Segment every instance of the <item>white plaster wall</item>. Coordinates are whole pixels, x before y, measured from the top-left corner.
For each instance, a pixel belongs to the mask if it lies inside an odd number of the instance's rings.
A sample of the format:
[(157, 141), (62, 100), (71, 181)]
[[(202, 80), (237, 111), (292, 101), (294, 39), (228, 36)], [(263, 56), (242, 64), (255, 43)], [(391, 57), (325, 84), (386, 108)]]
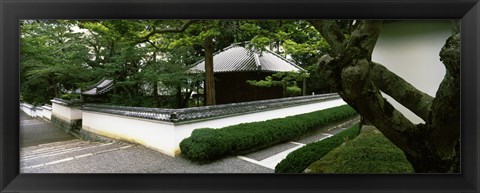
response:
[(32, 117), (35, 116), (34, 107), (35, 106), (25, 103), (21, 103), (20, 105), (20, 109), (28, 115)]
[(52, 103), (52, 113), (67, 120), (75, 120), (82, 119), (82, 110), (79, 108), (81, 107), (73, 106), (65, 106), (60, 104), (54, 103)]
[(42, 118), (43, 116), (43, 109), (41, 108), (34, 108), (35, 116), (35, 117), (39, 117)]
[[(424, 21), (404, 21), (384, 24), (375, 48), (372, 55), (372, 60), (381, 64), (410, 83), (418, 89), (432, 96), (434, 96), (446, 72), (445, 68), (439, 57), (439, 52), (452, 32), (452, 24), (448, 21)], [(423, 123), (424, 121), (387, 95), (383, 94), (388, 101), (410, 120), (414, 123)]]
[(42, 107), (43, 111), (42, 109), (42, 117), (48, 120), (51, 120), (51, 117), (52, 111), (46, 108)]
[(187, 123), (180, 123), (174, 124), (169, 122), (157, 121), (96, 112), (88, 111), (83, 111), (82, 129), (93, 133), (112, 138), (141, 144), (170, 156), (175, 156), (180, 153), (179, 144), (183, 139), (189, 137), (194, 129), (209, 127), (210, 128), (219, 128), (242, 123), (261, 121), (307, 113), (346, 104), (342, 99), (338, 99), (328, 101), (303, 105), (266, 111), (208, 120), (204, 120)]
[(296, 115), (308, 113), (320, 110), (334, 107), (339, 106), (346, 104), (346, 102), (341, 99), (327, 101), (309, 104), (278, 109), (266, 111), (252, 113), (235, 116), (216, 119), (198, 122), (195, 122), (183, 124), (176, 124), (175, 128), (176, 146), (175, 148), (180, 151), (179, 147), (179, 143), (184, 139), (190, 136), (193, 130), (200, 128), (218, 128), (245, 123), (262, 121)]
[(72, 120), (82, 119), (82, 109), (81, 111), (80, 107), (71, 107), (71, 115), (70, 115)]
[(31, 117), (35, 117), (36, 115), (35, 111), (32, 107), (32, 109), (29, 109), (29, 114)]
[(170, 156), (174, 156), (179, 153), (175, 148), (174, 126), (172, 123), (135, 118), (110, 114), (98, 113), (99, 112), (83, 111), (82, 128), (87, 131), (119, 140), (123, 140), (140, 144), (161, 152)]

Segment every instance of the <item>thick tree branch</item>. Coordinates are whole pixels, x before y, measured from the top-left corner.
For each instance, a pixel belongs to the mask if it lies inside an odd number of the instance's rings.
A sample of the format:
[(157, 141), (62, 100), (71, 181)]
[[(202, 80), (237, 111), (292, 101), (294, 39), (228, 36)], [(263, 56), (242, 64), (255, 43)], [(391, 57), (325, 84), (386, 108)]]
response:
[[(460, 36), (456, 27), (457, 34), (450, 36), (440, 54), (441, 60), (445, 65), (447, 72), (434, 99), (426, 94), (419, 91), (407, 82), (391, 72), (384, 67), (371, 61), (371, 55), (380, 31), (381, 23), (374, 21), (362, 21), (349, 38), (347, 46), (342, 50), (339, 42), (334, 39), (334, 30), (326, 28), (326, 24), (311, 21), (327, 40), (336, 52), (333, 58), (325, 54), (319, 61), (318, 72), (340, 95), (349, 105), (353, 107), (365, 118), (378, 128), (391, 142), (404, 151), (407, 158), (412, 164), (417, 172), (441, 172), (458, 171), (459, 155), (460, 117)], [(380, 90), (391, 96), (425, 120), (425, 124), (413, 124), (381, 96)]]
[(380, 92), (376, 92), (372, 89), (369, 93), (361, 97), (357, 97), (353, 102), (349, 102), (349, 104), (355, 107), (358, 112), (374, 125), (393, 143), (404, 151), (410, 154), (418, 155), (417, 149), (412, 148), (410, 144), (409, 134), (414, 133), (418, 133), (417, 127), (412, 123), (400, 112), (393, 107), (386, 99), (381, 96)]
[(336, 46), (335, 50), (337, 55), (333, 58), (329, 56), (323, 56), (319, 61), (319, 75), (328, 81), (328, 83), (335, 87), (344, 100), (351, 106), (355, 108), (359, 113), (372, 123), (388, 138), (396, 145), (409, 154), (414, 155), (419, 154), (411, 145), (408, 133), (418, 133), (418, 128), (412, 123), (401, 113), (397, 110), (382, 96), (378, 87), (373, 84), (372, 77), (372, 68), (371, 55), (380, 31), (381, 22), (373, 21), (363, 21), (352, 33), (347, 48), (343, 47), (345, 40), (338, 41), (335, 37), (333, 28), (325, 26), (333, 26), (332, 21), (323, 23), (312, 21), (316, 27), (320, 31), (322, 35), (332, 47), (332, 44)]
[(417, 154), (415, 149), (411, 148), (409, 138), (407, 133), (417, 133), (418, 131), (417, 127), (412, 123), (401, 113), (392, 106), (382, 95), (371, 79), (370, 63), (367, 59), (356, 60), (355, 63), (343, 69), (341, 73), (341, 79), (342, 91), (339, 93), (346, 102), (353, 107), (363, 116), (372, 123), (389, 139), (396, 139), (391, 141), (405, 151), (411, 154)]
[(376, 87), (393, 98), (401, 104), (410, 110), (421, 118), (426, 122), (428, 120), (432, 103), (434, 98), (423, 92), (417, 89), (412, 85), (394, 73), (390, 71), (385, 67), (377, 63), (372, 62), (372, 68), (371, 77)]
[(460, 84), (461, 80), (460, 75), (460, 49), (461, 51), (460, 33), (458, 32), (449, 38), (440, 53), (440, 57), (446, 68), (447, 72), (437, 92), (432, 105), (432, 113), (431, 118), (428, 122), (431, 126), (432, 131), (429, 137), (430, 144), (428, 144), (430, 148), (434, 149), (444, 158), (448, 158), (455, 155), (451, 153), (455, 150), (453, 148), (458, 142), (460, 135)]
[(156, 34), (167, 33), (178, 33), (183, 32), (191, 25), (197, 22), (202, 21), (200, 20), (189, 20), (189, 21), (185, 23), (180, 27), (175, 28), (171, 28), (155, 29), (146, 35), (139, 38), (139, 40), (135, 43), (140, 43), (148, 41), (150, 37)]
[(350, 57), (358, 57), (369, 56), (369, 61), (374, 48), (377, 40), (379, 36), (382, 23), (382, 21), (372, 20), (366, 20), (368, 21), (361, 20), (359, 25), (351, 34), (351, 36), (347, 46), (346, 51)]
[(331, 47), (335, 55), (333, 56), (335, 56), (343, 52), (347, 43), (347, 41), (345, 37), (342, 32), (333, 20), (308, 20), (309, 23), (318, 31)]

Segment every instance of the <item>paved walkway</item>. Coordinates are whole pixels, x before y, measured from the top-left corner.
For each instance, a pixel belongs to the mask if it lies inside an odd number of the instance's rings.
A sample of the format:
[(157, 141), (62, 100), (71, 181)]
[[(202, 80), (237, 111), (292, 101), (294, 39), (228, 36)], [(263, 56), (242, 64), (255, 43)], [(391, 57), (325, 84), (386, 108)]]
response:
[(21, 117), (21, 143), (20, 156), (20, 169), (21, 173), (273, 173), (275, 165), (281, 161), (288, 153), (297, 149), (308, 143), (324, 139), (331, 136), (349, 126), (324, 129), (287, 143), (281, 144), (246, 155), (228, 157), (211, 163), (202, 165), (191, 162), (181, 157), (170, 157), (140, 145), (123, 142), (104, 143), (98, 142), (84, 141), (73, 137), (65, 133), (60, 129), (54, 127), (50, 124), (39, 120), (29, 118), (24, 113)]
[(32, 118), (22, 111), (20, 109), (20, 148), (25, 147), (54, 142), (75, 139), (73, 136), (55, 127), (49, 123), (38, 119)]

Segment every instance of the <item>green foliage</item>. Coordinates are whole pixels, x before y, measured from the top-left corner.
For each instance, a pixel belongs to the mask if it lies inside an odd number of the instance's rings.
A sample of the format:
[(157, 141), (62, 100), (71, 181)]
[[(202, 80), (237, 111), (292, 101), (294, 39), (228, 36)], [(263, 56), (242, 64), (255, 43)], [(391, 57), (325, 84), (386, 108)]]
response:
[(337, 134), (333, 136), (317, 142), (308, 144), (305, 146), (294, 151), (287, 155), (287, 157), (278, 164), (276, 165), (275, 170), (276, 173), (301, 173), (312, 163), (320, 159), (326, 155), (331, 151), (342, 144), (347, 140), (351, 140), (357, 136), (359, 132), (359, 125), (354, 125), (354, 126)]
[(266, 80), (247, 80), (246, 82), (251, 85), (261, 87), (281, 86), (282, 86), (281, 81), (274, 81), (272, 77), (273, 76), (268, 76), (264, 79)]
[(338, 148), (333, 150), (322, 158), (308, 167), (312, 173), (338, 173), (359, 174), (382, 173), (413, 173), (414, 171), (412, 166), (408, 161), (402, 151), (392, 143), (378, 131), (375, 130), (362, 133), (355, 139)]
[[(137, 99), (156, 100), (149, 96), (154, 92), (154, 85), (166, 85), (168, 90), (177, 91), (186, 102), (192, 91), (204, 77), (200, 74), (193, 75), (186, 72), (189, 66), (204, 57), (204, 44), (207, 37), (213, 37), (214, 51), (218, 51), (236, 42), (250, 41), (257, 50), (269, 49), (283, 55), (290, 55), (302, 65), (310, 63), (299, 59), (306, 57), (315, 56), (328, 49), (316, 30), (305, 21), (285, 20), (204, 20), (194, 22), (183, 31), (163, 33), (154, 33), (163, 29), (178, 29), (192, 21), (186, 20), (89, 20), (69, 21), (57, 20), (39, 21), (25, 20), (21, 22), (20, 49), (20, 68), (21, 98), (30, 103), (47, 103), (50, 99), (80, 88), (84, 89), (93, 84), (103, 77), (114, 79), (116, 83), (115, 93), (109, 95), (116, 98), (103, 98), (104, 102), (120, 103), (123, 98), (127, 104), (142, 104), (143, 102), (132, 102)], [(298, 95), (298, 90), (295, 82), (300, 80), (288, 74), (284, 74), (280, 77), (275, 75), (265, 80), (258, 81), (257, 85), (264, 86), (281, 85), (287, 95)]]
[(300, 96), (301, 94), (301, 88), (299, 88), (299, 87), (295, 85), (293, 86), (286, 87), (286, 95), (287, 97)]
[(281, 86), (284, 88), (284, 96), (297, 96), (301, 94), (301, 88), (297, 86), (297, 82), (301, 82), (309, 77), (309, 74), (305, 72), (279, 72), (272, 75), (273, 76), (268, 76), (263, 80), (247, 80), (246, 82), (251, 85), (260, 87), (264, 87)]
[(233, 155), (250, 152), (259, 149), (267, 147), (293, 139), (309, 132), (315, 129), (352, 116), (356, 115), (356, 111), (348, 105), (341, 106), (304, 114), (259, 122), (247, 123), (225, 127), (220, 129), (197, 129), (192, 132), (191, 136), (183, 140), (180, 144), (180, 148), (183, 156), (188, 159), (200, 162), (207, 162), (229, 155)]
[(63, 94), (59, 97), (62, 99), (69, 100), (80, 100), (80, 94), (75, 94), (65, 93), (67, 94)]
[(67, 91), (71, 91), (77, 88), (84, 82), (94, 76), (94, 74), (82, 73), (89, 69), (84, 65), (87, 58), (88, 48), (82, 45), (85, 43), (82, 35), (71, 30), (72, 24), (64, 21), (42, 21), (22, 20), (20, 27), (21, 32), (20, 39), (20, 94), (24, 101), (35, 104), (42, 104), (47, 103), (54, 97), (60, 97), (61, 94)]
[(272, 40), (270, 38), (262, 36), (255, 36), (251, 41), (251, 43), (255, 49), (261, 51), (265, 50), (266, 47), (270, 44)]
[(326, 80), (319, 76), (318, 72), (317, 71), (317, 65), (313, 65), (305, 68), (309, 74), (310, 75), (308, 79), (306, 80), (307, 86), (307, 94), (309, 94), (313, 92), (316, 94), (318, 94), (336, 92), (326, 81)]

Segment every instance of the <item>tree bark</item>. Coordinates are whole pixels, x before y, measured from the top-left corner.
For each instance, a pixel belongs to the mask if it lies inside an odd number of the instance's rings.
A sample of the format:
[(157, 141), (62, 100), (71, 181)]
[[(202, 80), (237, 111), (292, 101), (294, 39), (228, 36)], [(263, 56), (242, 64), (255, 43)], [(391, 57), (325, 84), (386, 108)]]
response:
[(160, 102), (158, 94), (158, 83), (157, 81), (153, 81), (153, 94), (152, 92), (153, 99), (155, 102), (157, 108), (161, 107), (160, 106)]
[(183, 95), (183, 103), (185, 108), (187, 108), (189, 106), (189, 102), (192, 92), (192, 90), (187, 90), (185, 93), (184, 97)]
[(434, 98), (423, 92), (418, 90), (412, 85), (397, 75), (393, 73), (380, 64), (373, 62), (372, 73), (372, 80), (376, 87), (393, 98), (394, 98), (401, 104), (410, 110), (421, 118), (426, 122), (428, 119), (432, 103)]
[(182, 96), (181, 87), (179, 86), (176, 87), (177, 91), (176, 96), (177, 104), (177, 108), (184, 108), (183, 100), (181, 99), (183, 99)]
[[(375, 21), (361, 21), (352, 32), (348, 41), (337, 33), (340, 31), (333, 21), (309, 21), (321, 34), (332, 47), (334, 58), (327, 55), (320, 57), (318, 72), (340, 95), (346, 102), (381, 131), (389, 140), (402, 150), (417, 172), (458, 172), (459, 159), (460, 113), (460, 37), (458, 32), (450, 37), (440, 53), (441, 59), (447, 68), (447, 72), (434, 98), (420, 91), (407, 82), (379, 64), (371, 61), (371, 55), (380, 31), (381, 22)], [(425, 124), (413, 124), (390, 104), (382, 95), (380, 91), (383, 91), (425, 120)]]
[(211, 37), (207, 37), (206, 36), (204, 45), (205, 51), (205, 86), (206, 104), (207, 106), (216, 104), (215, 95), (215, 83), (213, 67), (214, 66), (213, 61), (213, 38)]
[(333, 54), (340, 53), (344, 50), (347, 43), (346, 39), (344, 35), (335, 23), (331, 20), (309, 20), (310, 24), (316, 28), (316, 30), (320, 32), (324, 38), (331, 47), (333, 51)]

